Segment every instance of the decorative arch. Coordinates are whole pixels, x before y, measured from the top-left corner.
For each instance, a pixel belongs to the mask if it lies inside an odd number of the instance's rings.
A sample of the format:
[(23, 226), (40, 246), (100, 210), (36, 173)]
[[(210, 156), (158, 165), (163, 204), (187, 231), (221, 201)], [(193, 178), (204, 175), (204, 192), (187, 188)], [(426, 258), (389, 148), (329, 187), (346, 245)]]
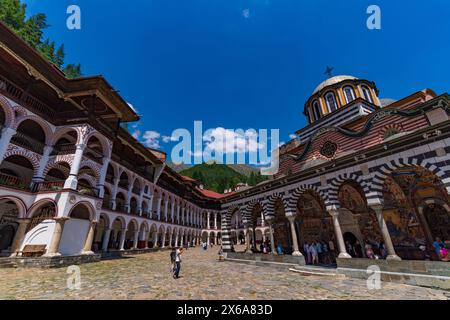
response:
[(28, 210), (27, 214), (27, 218), (33, 218), (33, 217), (40, 208), (47, 204), (51, 204), (53, 205), (55, 209), (55, 213), (54, 216), (56, 217), (58, 214), (58, 208), (57, 204), (54, 200), (49, 198), (44, 198), (46, 199), (42, 199), (34, 203)]
[(340, 208), (340, 204), (338, 198), (339, 190), (343, 183), (347, 181), (354, 181), (360, 186), (367, 201), (369, 201), (370, 193), (370, 189), (366, 181), (362, 176), (355, 173), (345, 173), (339, 175), (331, 180), (329, 183), (330, 186), (328, 190), (328, 200), (325, 196), (327, 210), (338, 209)]
[(41, 156), (35, 153), (17, 146), (12, 144), (10, 144), (4, 157), (3, 160), (7, 159), (8, 157), (15, 156), (20, 156), (26, 158), (32, 164), (33, 168), (34, 175), (37, 175), (37, 171), (39, 167), (39, 163), (41, 158)]
[(86, 207), (88, 209), (89, 217), (89, 221), (91, 221), (91, 222), (96, 220), (96, 213), (95, 209), (90, 202), (84, 201), (78, 203), (74, 206), (73, 206), (69, 212), (68, 217), (72, 217), (71, 216), (75, 209), (76, 209), (82, 206)]
[(299, 187), (292, 192), (288, 200), (288, 202), (286, 206), (286, 212), (295, 214), (297, 209), (297, 204), (300, 198), (304, 193), (308, 191), (312, 191), (320, 196), (321, 200), (325, 203), (327, 202), (327, 196), (325, 192), (324, 192), (318, 187), (314, 185), (308, 184), (306, 184)]
[(13, 128), (17, 127), (15, 123), (16, 119), (13, 107), (9, 102), (4, 96), (0, 96), (0, 109), (1, 107), (5, 114), (5, 120), (4, 127), (9, 128)]
[(267, 220), (273, 219), (275, 216), (275, 205), (277, 200), (281, 200), (281, 202), (284, 208), (285, 212), (287, 212), (287, 205), (288, 205), (287, 201), (283, 196), (281, 193), (275, 193), (269, 197), (266, 203), (266, 207), (262, 209), (265, 209), (265, 215)]
[(30, 115), (32, 114), (29, 115), (21, 116), (17, 118), (14, 126), (14, 129), (18, 129), (21, 123), (27, 120), (30, 120), (37, 123), (41, 128), (44, 132), (45, 136), (45, 144), (50, 145), (51, 145), (52, 139), (54, 133), (52, 129), (48, 123), (44, 120), (36, 115)]
[(370, 203), (376, 201), (382, 204), (383, 194), (383, 186), (385, 181), (387, 177), (397, 170), (406, 167), (421, 167), (428, 170), (435, 175), (441, 180), (445, 187), (446, 191), (450, 194), (450, 174), (448, 174), (436, 165), (425, 160), (414, 158), (400, 158), (384, 164), (375, 171), (374, 176), (371, 183), (368, 187), (371, 193), (366, 197)]
[(58, 141), (60, 139), (66, 134), (70, 132), (74, 132), (76, 134), (75, 141), (75, 145), (79, 139), (79, 132), (73, 127), (62, 127), (56, 129), (50, 141), (50, 145), (55, 145)]
[(20, 199), (15, 197), (9, 196), (2, 196), (4, 197), (0, 197), (0, 201), (5, 200), (11, 201), (12, 202), (17, 206), (18, 212), (18, 217), (19, 219), (26, 218), (27, 214), (27, 209), (25, 203)]

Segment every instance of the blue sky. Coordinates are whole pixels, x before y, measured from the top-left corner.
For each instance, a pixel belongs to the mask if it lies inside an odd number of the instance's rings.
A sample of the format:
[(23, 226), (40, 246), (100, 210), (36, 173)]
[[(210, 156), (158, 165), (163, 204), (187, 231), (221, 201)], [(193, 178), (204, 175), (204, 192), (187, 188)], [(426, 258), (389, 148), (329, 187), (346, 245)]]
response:
[[(398, 99), (425, 88), (432, 88), (439, 94), (449, 90), (450, 66), (450, 24), (448, 20), (450, 0), (409, 1), (321, 0), (308, 1), (292, 0), (146, 0), (113, 1), (100, 0), (28, 0), (28, 13), (46, 12), (50, 26), (45, 35), (60, 43), (64, 42), (67, 56), (66, 62), (81, 62), (84, 75), (102, 74), (138, 111), (142, 118), (137, 128), (143, 141), (144, 132), (150, 131), (161, 135), (161, 139), (150, 139), (150, 143), (159, 143), (160, 148), (170, 153), (173, 143), (164, 143), (162, 136), (168, 136), (177, 128), (193, 129), (194, 121), (201, 120), (204, 128), (280, 129), (280, 141), (287, 141), (292, 133), (305, 125), (306, 121), (302, 113), (304, 104), (315, 87), (326, 78), (324, 71), (328, 64), (335, 68), (334, 74), (348, 74), (375, 81), (380, 91), (380, 97)], [(70, 32), (66, 27), (66, 8), (72, 4), (80, 5), (82, 15), (82, 30)], [(368, 30), (366, 8), (372, 4), (380, 5), (382, 15), (382, 30)]]

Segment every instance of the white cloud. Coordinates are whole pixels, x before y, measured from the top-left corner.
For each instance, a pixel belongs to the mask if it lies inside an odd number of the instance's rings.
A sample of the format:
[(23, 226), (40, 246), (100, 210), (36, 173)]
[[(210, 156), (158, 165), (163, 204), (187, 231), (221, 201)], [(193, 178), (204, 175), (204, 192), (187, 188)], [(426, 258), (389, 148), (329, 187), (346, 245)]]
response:
[(135, 130), (130, 134), (137, 140), (138, 140), (141, 134), (141, 131), (139, 130)]
[(246, 19), (250, 18), (250, 9), (247, 8), (247, 9), (242, 10), (242, 16)]
[(179, 141), (179, 137), (169, 136), (163, 136), (162, 139), (164, 143), (174, 142), (178, 142)]
[(205, 146), (205, 150), (224, 153), (239, 153), (256, 152), (263, 147), (262, 143), (258, 143), (258, 136), (256, 132), (249, 130), (244, 133), (226, 129), (220, 127), (211, 130), (205, 133), (203, 138)]
[(155, 149), (159, 149), (160, 147), (160, 142), (161, 134), (155, 131), (146, 131), (142, 137), (143, 141), (143, 142), (147, 147)]
[(290, 137), (288, 138), (293, 139), (297, 139), (298, 138), (296, 134), (292, 134), (288, 136)]

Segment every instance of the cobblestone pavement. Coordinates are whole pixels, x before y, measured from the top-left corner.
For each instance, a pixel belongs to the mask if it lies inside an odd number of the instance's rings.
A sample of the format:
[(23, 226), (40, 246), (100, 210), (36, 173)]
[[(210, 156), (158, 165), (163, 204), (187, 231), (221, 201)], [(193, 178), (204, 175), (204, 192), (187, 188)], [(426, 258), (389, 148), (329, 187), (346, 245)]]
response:
[(128, 258), (98, 262), (100, 263), (81, 265), (81, 290), (71, 290), (67, 288), (67, 269), (0, 269), (0, 299), (168, 299), (172, 300), (183, 299), (265, 299), (427, 299), (450, 299), (450, 292), (390, 283), (382, 283), (382, 290), (368, 290), (365, 281), (353, 279), (335, 279), (322, 277), (304, 276), (275, 269), (228, 262), (218, 262), (217, 248), (205, 252), (198, 248), (190, 248), (183, 256), (181, 278), (177, 280), (172, 279), (169, 270), (169, 251), (164, 251), (134, 256)]

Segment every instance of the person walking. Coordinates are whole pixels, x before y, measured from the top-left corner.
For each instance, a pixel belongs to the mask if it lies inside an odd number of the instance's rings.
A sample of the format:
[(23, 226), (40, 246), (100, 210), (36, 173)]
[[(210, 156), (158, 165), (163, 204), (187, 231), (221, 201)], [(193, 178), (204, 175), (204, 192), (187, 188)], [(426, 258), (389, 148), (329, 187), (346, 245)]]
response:
[(176, 262), (175, 264), (176, 258), (176, 249), (174, 248), (172, 248), (170, 254), (171, 271), (172, 276), (174, 275), (176, 268)]
[(174, 276), (173, 274), (174, 279), (178, 279), (181, 269), (181, 260), (182, 262), (181, 256), (183, 252), (183, 248), (181, 246), (180, 248), (176, 250), (175, 265), (175, 269)]
[(309, 252), (311, 256), (311, 264), (316, 265), (319, 263), (318, 258), (318, 254), (316, 249), (316, 245), (317, 244), (313, 243), (309, 246)]

